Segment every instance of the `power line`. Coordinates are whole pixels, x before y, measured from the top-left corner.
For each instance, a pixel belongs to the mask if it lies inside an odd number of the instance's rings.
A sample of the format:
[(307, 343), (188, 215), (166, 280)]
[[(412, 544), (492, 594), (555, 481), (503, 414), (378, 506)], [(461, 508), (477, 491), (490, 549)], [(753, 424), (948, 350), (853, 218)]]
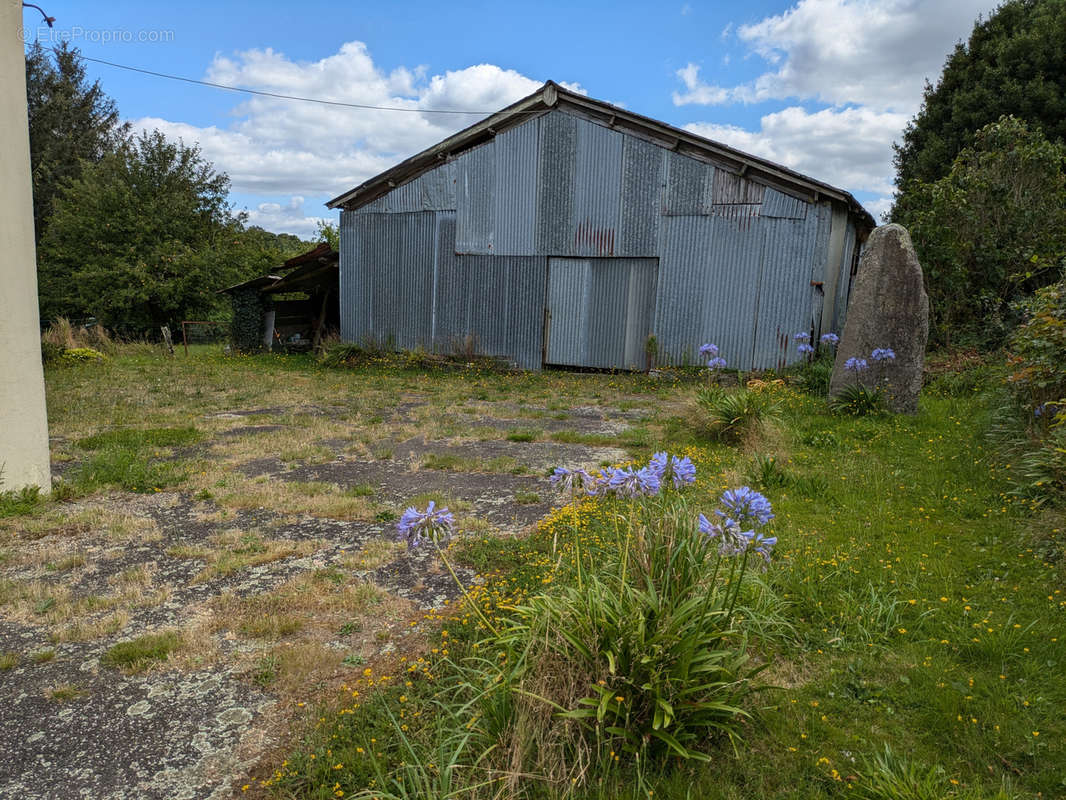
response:
[[(354, 109), (422, 113), (486, 115), (495, 113), (501, 109), (485, 111), (409, 108), (379, 106), (364, 104), (351, 103), (283, 94), (234, 86), (169, 74), (112, 62), (79, 54), (79, 59), (152, 76), (241, 93), (280, 99), (300, 101)], [(516, 112), (520, 113), (540, 113), (538, 112)]]

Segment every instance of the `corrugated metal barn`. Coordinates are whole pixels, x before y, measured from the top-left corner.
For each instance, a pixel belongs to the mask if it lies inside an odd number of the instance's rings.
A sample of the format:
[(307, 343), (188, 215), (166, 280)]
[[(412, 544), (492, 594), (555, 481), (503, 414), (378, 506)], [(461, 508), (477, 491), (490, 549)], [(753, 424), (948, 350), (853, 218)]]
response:
[(655, 336), (659, 363), (698, 363), (697, 348), (708, 340), (718, 344), (731, 367), (747, 370), (782, 366), (797, 359), (792, 333), (840, 331), (859, 248), (875, 222), (850, 194), (756, 157), (548, 83), (537, 92), (330, 201), (329, 207), (342, 208), (340, 230), (341, 338), (356, 342), (371, 339), (402, 349), (420, 347), (445, 353), (471, 340), (479, 353), (504, 357), (529, 370), (547, 365), (642, 369), (649, 336)]

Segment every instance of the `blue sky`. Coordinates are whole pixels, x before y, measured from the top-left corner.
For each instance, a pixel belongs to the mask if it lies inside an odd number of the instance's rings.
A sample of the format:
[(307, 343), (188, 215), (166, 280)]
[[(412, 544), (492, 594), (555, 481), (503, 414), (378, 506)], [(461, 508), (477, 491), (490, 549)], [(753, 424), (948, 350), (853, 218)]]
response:
[(87, 63), (87, 71), (115, 99), (125, 120), (201, 146), (204, 155), (232, 178), (232, 202), (265, 228), (311, 236), (318, 218), (333, 219), (323, 202), (479, 118), (421, 113), (427, 109), (495, 110), (523, 96), (549, 77), (596, 97), (757, 154), (853, 192), (878, 217), (891, 197), (891, 146), (919, 105), (925, 79), (935, 80), (954, 43), (967, 37), (977, 17), (996, 8), (989, 0), (754, 0), (743, 4), (703, 2), (633, 3), (484, 3), (188, 2), (168, 6), (120, 0), (94, 4), (45, 0), (43, 7), (57, 22), (49, 34), (32, 8), (25, 12), (26, 39), (65, 36), (87, 56), (146, 69), (248, 88), (338, 101), (412, 109), (406, 112), (362, 111), (236, 94)]

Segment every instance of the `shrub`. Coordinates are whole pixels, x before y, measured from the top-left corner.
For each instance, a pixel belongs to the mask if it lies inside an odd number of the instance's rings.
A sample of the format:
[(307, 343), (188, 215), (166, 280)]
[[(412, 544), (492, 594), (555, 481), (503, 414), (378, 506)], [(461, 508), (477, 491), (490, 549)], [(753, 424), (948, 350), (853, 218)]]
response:
[(713, 439), (729, 443), (738, 443), (759, 429), (767, 422), (780, 416), (780, 405), (771, 393), (742, 388), (729, 391), (717, 385), (697, 390), (691, 409), (692, 422), (698, 432)]
[(79, 347), (64, 350), (60, 357), (60, 361), (64, 363), (74, 364), (81, 363), (97, 363), (105, 361), (109, 358), (102, 353), (92, 348), (86, 347)]
[(808, 394), (824, 397), (828, 394), (834, 363), (833, 354), (827, 349), (822, 349), (814, 360), (801, 362), (796, 368), (794, 373), (797, 383)]
[[(16, 490), (0, 491), (0, 517), (23, 516), (31, 513), (44, 501), (37, 486), (29, 486)], [(0, 486), (2, 486), (2, 469), (0, 469)]]
[[(717, 525), (701, 517), (698, 524), (680, 499), (660, 515), (657, 510), (632, 525), (612, 559), (608, 552), (594, 554), (600, 570), (552, 593), (541, 594), (515, 610), (516, 616), (495, 644), (508, 655), (514, 707), (503, 737), (510, 751), (509, 768), (543, 775), (561, 787), (582, 780), (589, 766), (622, 751), (642, 761), (670, 756), (709, 761), (704, 745), (716, 734), (737, 741), (742, 719), (750, 715), (741, 704), (755, 688), (752, 679), (760, 669), (749, 661), (746, 636), (738, 623), (735, 604), (746, 573), (762, 544), (765, 557), (776, 539), (752, 539), (740, 549), (729, 524)], [(723, 512), (754, 528), (768, 517), (751, 498), (765, 499), (747, 489), (729, 494), (737, 501)]]
[(759, 486), (762, 490), (767, 490), (786, 487), (791, 481), (791, 477), (785, 469), (781, 466), (776, 457), (756, 454), (748, 472), (748, 480), (754, 485)]
[(865, 416), (885, 413), (887, 409), (885, 397), (883, 390), (879, 388), (869, 388), (861, 384), (857, 383), (847, 385), (835, 396), (830, 399), (829, 406), (834, 412), (854, 416)]

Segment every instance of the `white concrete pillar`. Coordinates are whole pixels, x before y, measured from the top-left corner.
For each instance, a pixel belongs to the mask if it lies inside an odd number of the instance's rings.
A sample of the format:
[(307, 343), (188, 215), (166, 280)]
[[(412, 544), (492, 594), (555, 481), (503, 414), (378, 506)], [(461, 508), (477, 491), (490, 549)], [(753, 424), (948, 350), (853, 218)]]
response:
[(51, 485), (44, 381), (41, 357), (28, 130), (24, 51), (21, 35), (22, 7), (20, 0), (0, 0), (0, 468), (0, 492), (35, 485), (49, 492)]

